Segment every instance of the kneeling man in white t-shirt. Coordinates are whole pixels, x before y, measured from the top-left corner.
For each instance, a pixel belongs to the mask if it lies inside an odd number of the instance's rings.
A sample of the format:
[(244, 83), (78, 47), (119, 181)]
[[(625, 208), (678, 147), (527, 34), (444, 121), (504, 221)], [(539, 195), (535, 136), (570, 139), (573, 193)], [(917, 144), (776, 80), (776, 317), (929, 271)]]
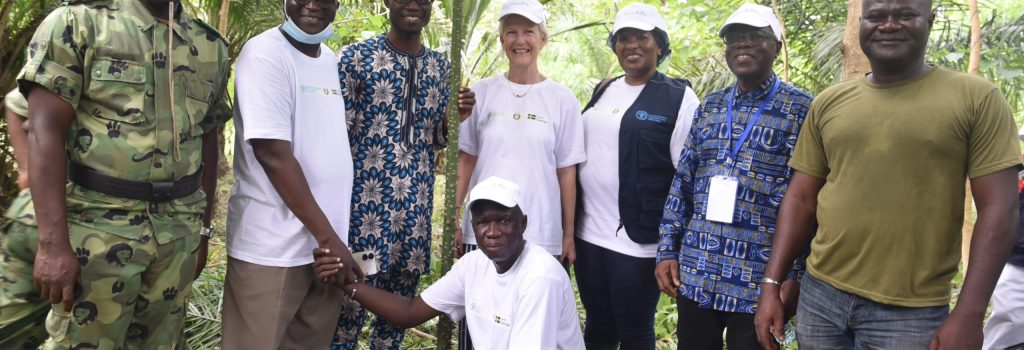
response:
[[(472, 218), (471, 223), (480, 249), (463, 256), (447, 274), (413, 300), (358, 283), (347, 284), (336, 282), (344, 291), (370, 311), (396, 325), (403, 327), (413, 327), (444, 313), (456, 320), (466, 317), (474, 347), (481, 349), (584, 349), (578, 314), (569, 278), (556, 259), (543, 249), (526, 242), (522, 237), (528, 222), (520, 205), (522, 199), (518, 185), (502, 178), (489, 177), (471, 189), (469, 207)], [(335, 278), (341, 264), (338, 258), (318, 248), (314, 250), (316, 275), (322, 280)]]

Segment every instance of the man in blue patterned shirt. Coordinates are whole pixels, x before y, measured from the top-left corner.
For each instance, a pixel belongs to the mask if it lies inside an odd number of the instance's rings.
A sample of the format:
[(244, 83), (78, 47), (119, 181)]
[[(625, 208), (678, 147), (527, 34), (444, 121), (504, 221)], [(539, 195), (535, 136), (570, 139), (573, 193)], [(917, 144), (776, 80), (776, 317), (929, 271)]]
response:
[[(753, 323), (760, 283), (783, 284), (763, 277), (774, 233), (777, 210), (793, 171), (787, 165), (802, 123), (811, 103), (811, 96), (782, 81), (773, 72), (772, 65), (781, 47), (780, 24), (769, 7), (745, 3), (728, 19), (719, 32), (726, 45), (726, 60), (737, 81), (735, 85), (709, 95), (698, 110), (669, 192), (659, 233), (658, 263), (655, 273), (661, 290), (677, 299), (679, 349), (722, 349), (722, 331), (728, 329), (726, 341), (728, 349), (759, 349)], [(786, 281), (782, 290), (796, 292), (795, 283)], [(795, 280), (800, 276), (798, 272), (789, 277)], [(795, 271), (802, 271), (802, 260)]]
[[(366, 284), (410, 298), (414, 296), (421, 276), (429, 273), (435, 158), (435, 149), (445, 145), (445, 113), (450, 92), (450, 63), (444, 55), (423, 46), (421, 35), (430, 18), (433, 0), (385, 0), (391, 26), (389, 32), (343, 48), (339, 53), (339, 76), (344, 99), (354, 170), (349, 241), (350, 249), (378, 262), (380, 272), (367, 278)], [(367, 310), (346, 296), (331, 349), (355, 349)], [(370, 349), (399, 349), (405, 330), (376, 318), (370, 334)], [(459, 95), (459, 110), (465, 118), (475, 102), (472, 93), (463, 88)]]

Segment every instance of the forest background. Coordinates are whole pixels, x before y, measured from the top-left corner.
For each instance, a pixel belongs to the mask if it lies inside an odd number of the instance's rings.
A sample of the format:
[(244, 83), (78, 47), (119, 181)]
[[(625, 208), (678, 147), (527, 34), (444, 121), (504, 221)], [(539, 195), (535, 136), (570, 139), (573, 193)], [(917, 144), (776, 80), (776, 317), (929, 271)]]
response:
[[(616, 11), (631, 2), (645, 2), (656, 6), (668, 22), (673, 55), (659, 69), (666, 74), (689, 79), (700, 97), (735, 82), (723, 59), (724, 45), (716, 35), (718, 27), (743, 2), (754, 2), (773, 7), (783, 23), (787, 43), (774, 68), (781, 78), (814, 95), (840, 81), (865, 73), (868, 69), (856, 41), (856, 22), (860, 12), (860, 0), (541, 0), (548, 8), (549, 43), (541, 53), (539, 69), (547, 77), (570, 88), (583, 104), (588, 101), (593, 86), (603, 78), (622, 73), (606, 41)], [(1013, 108), (1019, 126), (1024, 117), (1024, 2), (1013, 0), (933, 0), (938, 15), (930, 37), (929, 62), (982, 76), (998, 85)], [(508, 65), (496, 37), (497, 17), (503, 0), (435, 0), (433, 16), (423, 36), (427, 46), (450, 55), (455, 2), (464, 3), (460, 19), (464, 22), (463, 85), (504, 72)], [(226, 202), (233, 180), (230, 160), (233, 155), (234, 127), (229, 123), (223, 130), (222, 144), (225, 156), (219, 165), (218, 207), (214, 226), (221, 235), (211, 242), (209, 265), (194, 286), (185, 330), (192, 349), (220, 349), (220, 304), (226, 257), (224, 245)], [(247, 39), (283, 22), (280, 0), (182, 0), (191, 15), (213, 25), (229, 40), (231, 57), (235, 58)], [(0, 6), (0, 93), (15, 88), (14, 80), (25, 59), (25, 49), (34, 29), (60, 0), (4, 0)], [(387, 10), (379, 0), (340, 0), (334, 35), (326, 44), (335, 49), (388, 30)], [(17, 193), (17, 166), (5, 131), (0, 134), (0, 213)], [(675, 304), (663, 296), (656, 315), (656, 331), (659, 348), (675, 348)], [(409, 332), (403, 347), (409, 349), (447, 348), (447, 342), (436, 339), (437, 321), (431, 321)], [(445, 178), (443, 161), (439, 163), (436, 187), (433, 252), (440, 252)], [(438, 278), (445, 270), (436, 265), (421, 287)], [(952, 288), (955, 294), (963, 277), (958, 276)], [(965, 213), (971, 219), (972, 209), (968, 202)], [(791, 339), (786, 347), (798, 348)], [(970, 233), (970, 220), (963, 231)]]

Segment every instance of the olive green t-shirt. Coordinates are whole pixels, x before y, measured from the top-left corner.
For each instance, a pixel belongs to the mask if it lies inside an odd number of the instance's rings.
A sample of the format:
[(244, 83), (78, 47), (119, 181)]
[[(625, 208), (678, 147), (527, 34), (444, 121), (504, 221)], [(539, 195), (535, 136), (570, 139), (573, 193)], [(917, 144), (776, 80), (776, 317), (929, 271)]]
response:
[(863, 78), (845, 82), (828, 89), (815, 99), (797, 142), (790, 166), (799, 171), (826, 181), (818, 196), (817, 214), (818, 230), (812, 242), (807, 271), (836, 288), (880, 303), (910, 307), (946, 305), (950, 298), (951, 281), (958, 270), (966, 177), (975, 178), (1020, 165), (1017, 131), (1010, 108), (996, 87), (983, 79), (937, 67), (921, 77), (902, 83), (884, 86), (871, 84)]

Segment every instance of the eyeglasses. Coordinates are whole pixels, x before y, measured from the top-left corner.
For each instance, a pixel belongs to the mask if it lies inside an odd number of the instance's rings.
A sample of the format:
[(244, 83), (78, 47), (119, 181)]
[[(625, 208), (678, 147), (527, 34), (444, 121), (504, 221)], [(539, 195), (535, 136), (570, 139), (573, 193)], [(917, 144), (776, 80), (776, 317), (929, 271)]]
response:
[(430, 5), (432, 4), (434, 0), (394, 0), (395, 2), (399, 4), (406, 5), (414, 1), (418, 4), (421, 5)]
[(319, 5), (322, 6), (334, 6), (338, 4), (338, 0), (291, 0), (295, 3), (300, 6), (305, 6), (312, 2), (314, 2)]
[(746, 32), (728, 32), (723, 35), (723, 39), (727, 45), (734, 44), (744, 40), (749, 40), (754, 43), (762, 43), (770, 40), (775, 40), (776, 38), (773, 33), (766, 29)]

